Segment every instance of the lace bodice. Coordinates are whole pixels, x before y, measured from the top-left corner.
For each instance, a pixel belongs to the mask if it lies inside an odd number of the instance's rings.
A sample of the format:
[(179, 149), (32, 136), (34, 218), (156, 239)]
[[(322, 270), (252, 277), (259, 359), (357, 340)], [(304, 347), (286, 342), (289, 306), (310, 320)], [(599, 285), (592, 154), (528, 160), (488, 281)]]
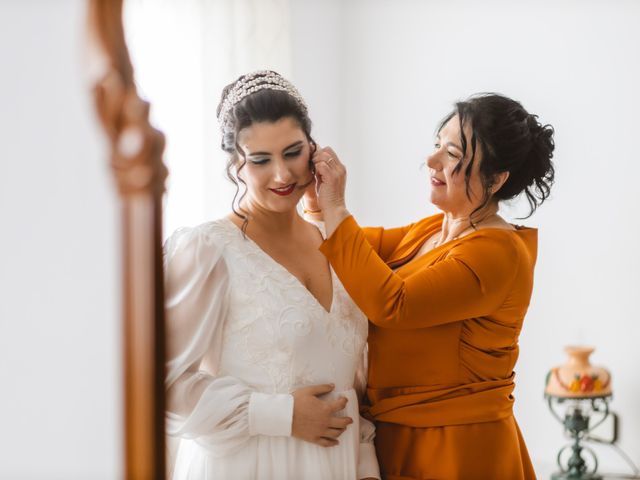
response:
[(352, 388), (356, 370), (366, 342), (367, 320), (348, 296), (337, 277), (332, 271), (333, 298), (330, 311), (326, 310), (298, 279), (270, 257), (254, 241), (244, 237), (239, 229), (229, 220), (223, 219), (202, 226), (205, 239), (220, 248), (228, 270), (230, 285), (229, 309), (223, 332), (222, 349), (218, 374), (234, 376), (267, 393), (287, 393), (304, 385), (335, 382), (337, 391)]

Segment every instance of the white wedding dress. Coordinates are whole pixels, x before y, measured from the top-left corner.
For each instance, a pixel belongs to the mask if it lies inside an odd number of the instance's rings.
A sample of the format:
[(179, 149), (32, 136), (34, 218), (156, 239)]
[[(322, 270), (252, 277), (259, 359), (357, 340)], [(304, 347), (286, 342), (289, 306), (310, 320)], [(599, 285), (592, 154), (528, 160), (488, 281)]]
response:
[[(173, 479), (248, 479), (275, 480), (380, 478), (373, 442), (374, 426), (358, 414), (358, 395), (364, 388), (364, 354), (367, 332), (367, 320), (348, 296), (338, 278), (332, 270), (333, 299), (330, 311), (326, 311), (300, 281), (269, 256), (227, 218), (176, 231), (165, 245), (168, 357), (166, 386), (168, 393), (167, 429), (170, 436), (181, 438), (173, 469)], [(290, 393), (299, 387), (333, 382), (336, 389), (325, 398), (348, 397), (347, 407), (339, 414), (351, 416), (354, 421), (339, 438), (339, 445), (326, 448), (291, 437), (293, 398)]]

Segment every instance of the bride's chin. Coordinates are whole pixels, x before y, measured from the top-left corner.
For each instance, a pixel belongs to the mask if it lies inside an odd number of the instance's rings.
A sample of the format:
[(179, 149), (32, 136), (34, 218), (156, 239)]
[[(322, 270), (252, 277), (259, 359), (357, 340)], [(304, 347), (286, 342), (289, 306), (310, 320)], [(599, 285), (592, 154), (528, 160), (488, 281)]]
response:
[(271, 202), (269, 206), (269, 210), (273, 211), (275, 213), (280, 213), (280, 214), (296, 212), (300, 199), (296, 201), (294, 197), (290, 199), (286, 199), (288, 200), (286, 203), (284, 202), (281, 203)]

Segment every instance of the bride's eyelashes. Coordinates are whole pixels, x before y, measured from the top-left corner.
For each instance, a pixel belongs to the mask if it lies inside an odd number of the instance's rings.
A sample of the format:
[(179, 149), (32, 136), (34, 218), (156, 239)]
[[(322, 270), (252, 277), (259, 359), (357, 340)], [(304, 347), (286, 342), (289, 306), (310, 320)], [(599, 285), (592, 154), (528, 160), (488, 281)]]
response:
[[(302, 152), (302, 148), (294, 151), (288, 152), (284, 154), (285, 159), (294, 159), (298, 157), (299, 157)], [(263, 165), (270, 161), (270, 157), (265, 157), (267, 158), (263, 158), (251, 159), (249, 160), (252, 164), (257, 165)]]
[(303, 149), (299, 149), (294, 151), (285, 153), (285, 158), (296, 158), (301, 154), (302, 150)]

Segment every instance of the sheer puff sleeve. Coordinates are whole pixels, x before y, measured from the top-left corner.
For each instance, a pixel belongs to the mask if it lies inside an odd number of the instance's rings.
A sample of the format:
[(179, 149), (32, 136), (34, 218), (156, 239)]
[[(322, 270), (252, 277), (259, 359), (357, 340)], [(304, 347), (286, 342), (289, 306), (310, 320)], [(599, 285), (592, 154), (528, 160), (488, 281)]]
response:
[[(222, 255), (223, 248), (215, 244), (214, 237), (199, 228), (177, 230), (165, 243), (165, 283), (166, 305), (167, 367), (165, 386), (167, 391), (167, 433), (172, 436), (194, 439), (199, 444), (221, 455), (229, 454), (238, 449), (254, 435), (290, 436), (294, 400), (291, 395), (258, 393), (235, 377), (216, 375), (222, 346), (222, 331), (229, 307), (230, 287), (228, 271)], [(206, 356), (207, 370), (201, 368)]]

